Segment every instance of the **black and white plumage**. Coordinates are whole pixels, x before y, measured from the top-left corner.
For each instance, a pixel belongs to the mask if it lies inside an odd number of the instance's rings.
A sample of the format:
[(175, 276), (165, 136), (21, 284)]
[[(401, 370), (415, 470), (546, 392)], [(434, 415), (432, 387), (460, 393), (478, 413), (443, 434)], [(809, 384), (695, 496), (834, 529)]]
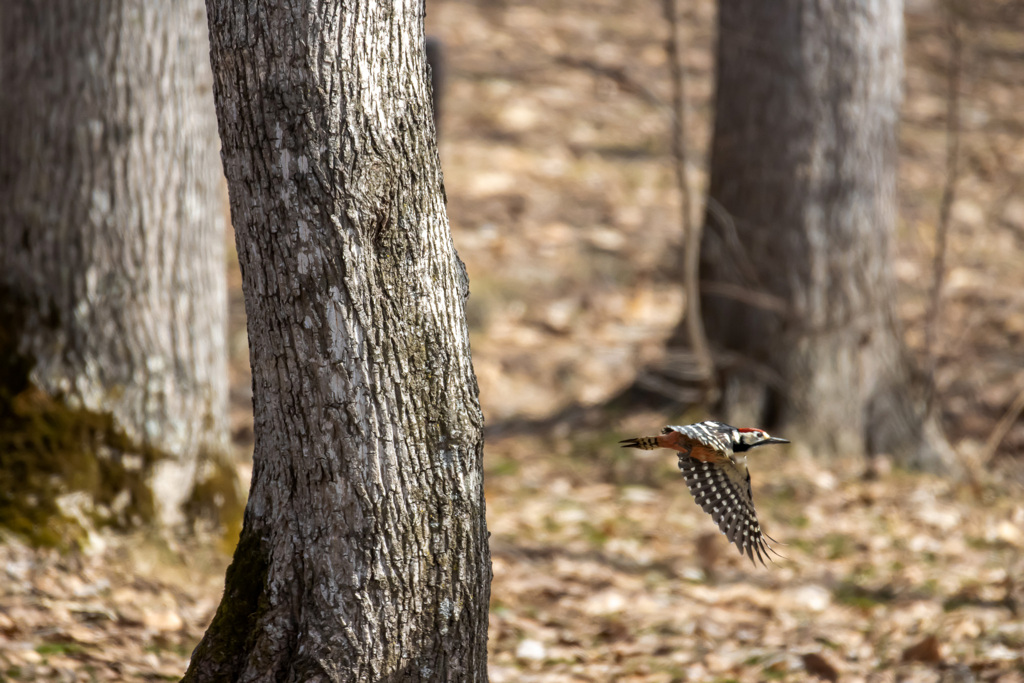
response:
[(668, 448), (679, 451), (679, 468), (696, 503), (710, 515), (724, 535), (754, 562), (755, 553), (761, 564), (773, 549), (767, 544), (771, 539), (760, 528), (753, 501), (749, 472), (746, 465), (747, 452), (754, 447), (775, 443), (790, 443), (784, 439), (772, 437), (761, 429), (740, 429), (718, 421), (705, 421), (690, 425), (665, 427), (659, 436), (630, 439), (620, 442), (623, 446), (651, 450), (658, 448)]

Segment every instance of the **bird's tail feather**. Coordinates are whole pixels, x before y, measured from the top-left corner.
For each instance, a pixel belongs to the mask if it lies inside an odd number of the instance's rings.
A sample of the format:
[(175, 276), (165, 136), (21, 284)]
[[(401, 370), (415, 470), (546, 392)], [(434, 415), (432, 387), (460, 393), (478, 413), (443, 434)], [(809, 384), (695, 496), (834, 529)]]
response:
[(646, 450), (654, 450), (660, 447), (658, 443), (658, 437), (641, 437), (637, 438), (627, 439), (619, 442), (623, 448), (634, 448)]

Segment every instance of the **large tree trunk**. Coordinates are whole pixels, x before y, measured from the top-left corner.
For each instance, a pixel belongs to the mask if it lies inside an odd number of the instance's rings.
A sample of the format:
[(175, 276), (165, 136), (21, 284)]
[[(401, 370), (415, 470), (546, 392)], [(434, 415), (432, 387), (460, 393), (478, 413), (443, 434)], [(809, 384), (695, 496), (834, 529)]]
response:
[(411, 0), (392, 5), (336, 0), (316, 4), (239, 6), (232, 0), (208, 0), (217, 105), (246, 303), (253, 375), (256, 440), (252, 486), (240, 542), (227, 576), (224, 598), (208, 632), (195, 651), (185, 680), (486, 681), (486, 640), (490, 571), (482, 480), (482, 422), (464, 318), (468, 281), (449, 234), (434, 135), (424, 50), (422, 2)]
[[(889, 249), (896, 218), (895, 178), (902, 67), (902, 3), (897, 0), (779, 0), (720, 0), (715, 129), (712, 143), (709, 197), (700, 255), (702, 315), (717, 371), (716, 414), (729, 422), (781, 429), (816, 452), (888, 454), (905, 466), (942, 471), (959, 469), (933, 415), (927, 412), (924, 384), (907, 356), (894, 315)], [(621, 407), (675, 405), (691, 401), (702, 375), (693, 372), (691, 337), (684, 320), (667, 343), (668, 352), (662, 366), (646, 370), (611, 403)]]
[(789, 0), (767, 3), (757, 0), (720, 0), (716, 111), (707, 220), (701, 256), (703, 314), (709, 339), (718, 352), (724, 418), (772, 427), (782, 425), (812, 448), (825, 451), (887, 453), (908, 465), (936, 469), (950, 467), (949, 451), (925, 408), (920, 383), (914, 377), (894, 320), (889, 248), (895, 225), (896, 136), (902, 77), (902, 3), (897, 0)]
[[(224, 216), (204, 8), (197, 0), (167, 3), (142, 0), (59, 1), (5, 0), (0, 7), (0, 304), (5, 317), (0, 342), (4, 373), (0, 395), (6, 427), (30, 430), (48, 423), (56, 434), (12, 436), (0, 459), (22, 458), (27, 467), (64, 476), (61, 491), (74, 490), (81, 467), (97, 467), (109, 477), (89, 491), (107, 502), (114, 493), (100, 490), (107, 485), (117, 487), (139, 469), (126, 454), (141, 454), (141, 470), (152, 491), (133, 490), (135, 513), (151, 508), (168, 525), (182, 520), (182, 509), (208, 462), (222, 467), (227, 451), (226, 404)], [(44, 451), (55, 439), (64, 441), (57, 452), (29, 452), (34, 447)], [(233, 491), (233, 474), (225, 474), (223, 494)], [(83, 437), (76, 447), (71, 432)]]

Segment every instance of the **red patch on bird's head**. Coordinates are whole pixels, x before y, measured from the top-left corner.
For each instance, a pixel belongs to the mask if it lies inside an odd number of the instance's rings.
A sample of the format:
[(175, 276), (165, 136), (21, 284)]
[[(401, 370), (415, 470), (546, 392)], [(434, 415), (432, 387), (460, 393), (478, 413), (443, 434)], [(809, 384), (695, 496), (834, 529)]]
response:
[(738, 431), (740, 432), (751, 433), (758, 433), (763, 432), (763, 430), (755, 428), (738, 428), (737, 432)]

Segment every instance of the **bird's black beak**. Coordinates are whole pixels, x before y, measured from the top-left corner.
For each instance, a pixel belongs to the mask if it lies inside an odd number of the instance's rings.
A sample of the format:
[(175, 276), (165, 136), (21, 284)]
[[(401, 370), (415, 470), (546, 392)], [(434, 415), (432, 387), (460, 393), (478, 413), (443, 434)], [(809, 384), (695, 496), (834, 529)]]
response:
[(786, 439), (775, 437), (770, 437), (763, 443), (768, 444), (787, 444), (791, 442)]

